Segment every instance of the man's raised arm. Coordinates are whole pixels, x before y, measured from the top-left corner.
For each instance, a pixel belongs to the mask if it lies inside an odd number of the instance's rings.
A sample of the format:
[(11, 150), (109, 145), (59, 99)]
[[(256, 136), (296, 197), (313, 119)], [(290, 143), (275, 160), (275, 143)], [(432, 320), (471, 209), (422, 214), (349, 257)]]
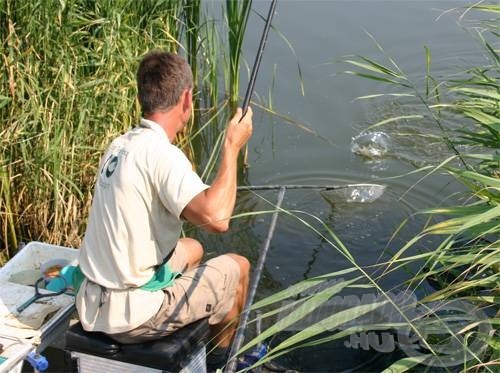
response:
[(234, 208), (236, 198), (237, 176), (237, 160), (239, 152), (249, 139), (252, 133), (252, 111), (250, 106), (245, 116), (240, 122), (242, 111), (239, 107), (228, 125), (224, 142), (221, 162), (216, 176), (211, 186), (193, 198), (187, 205), (182, 212), (182, 216), (192, 223), (212, 232), (226, 232), (229, 226), (229, 221)]

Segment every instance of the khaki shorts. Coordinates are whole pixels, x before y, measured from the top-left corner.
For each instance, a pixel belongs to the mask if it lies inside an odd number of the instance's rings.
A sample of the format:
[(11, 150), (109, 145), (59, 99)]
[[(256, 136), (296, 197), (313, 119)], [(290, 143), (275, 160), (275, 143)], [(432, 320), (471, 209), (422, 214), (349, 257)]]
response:
[[(145, 323), (131, 331), (115, 334), (108, 335), (121, 343), (138, 343), (157, 339), (171, 334), (184, 326), (203, 318), (207, 318), (210, 325), (217, 324), (222, 321), (233, 306), (240, 275), (240, 271), (238, 263), (228, 255), (220, 255), (193, 269), (182, 274), (182, 276), (176, 279), (174, 285), (163, 290), (165, 294), (164, 301), (157, 314)], [(182, 271), (187, 268), (187, 255), (183, 246), (179, 244), (168, 262), (173, 271)]]

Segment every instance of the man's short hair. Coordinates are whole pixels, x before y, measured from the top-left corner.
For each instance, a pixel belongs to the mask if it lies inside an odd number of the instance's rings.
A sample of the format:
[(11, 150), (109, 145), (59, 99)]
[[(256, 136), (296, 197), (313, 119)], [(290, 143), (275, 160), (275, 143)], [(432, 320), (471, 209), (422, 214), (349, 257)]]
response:
[(173, 53), (154, 50), (145, 55), (139, 66), (137, 74), (138, 95), (143, 114), (150, 114), (159, 111), (167, 111), (178, 103), (183, 90), (192, 88), (193, 84), (192, 72), (189, 65), (185, 59)]

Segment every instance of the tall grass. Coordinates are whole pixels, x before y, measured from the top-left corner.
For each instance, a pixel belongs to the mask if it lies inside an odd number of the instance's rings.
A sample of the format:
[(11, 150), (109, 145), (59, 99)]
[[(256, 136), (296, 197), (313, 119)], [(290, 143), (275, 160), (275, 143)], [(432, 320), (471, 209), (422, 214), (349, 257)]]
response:
[(173, 21), (177, 11), (170, 2), (150, 3), (122, 1), (86, 2), (22, 2), (6, 1), (1, 16), (1, 56), (4, 66), (1, 78), (3, 106), (0, 112), (2, 124), (1, 156), (2, 188), (2, 247), (10, 251), (16, 248), (18, 239), (40, 239), (72, 245), (78, 244), (90, 200), (95, 169), (99, 155), (112, 136), (124, 131), (136, 123), (139, 113), (135, 101), (134, 76), (138, 58), (150, 48), (159, 47), (169, 50), (177, 50)]
[[(411, 113), (412, 120), (430, 119), (441, 132), (441, 141), (448, 146), (451, 154), (438, 161), (430, 172), (447, 172), (454, 181), (466, 185), (468, 193), (463, 203), (457, 206), (432, 208), (419, 212), (429, 217), (425, 226), (385, 262), (373, 264), (370, 269), (361, 267), (333, 231), (317, 217), (300, 211), (281, 211), (300, 221), (319, 236), (351, 264), (349, 268), (303, 281), (254, 304), (253, 309), (262, 309), (271, 326), (242, 347), (240, 354), (265, 340), (281, 334), (300, 320), (307, 321), (299, 332), (285, 335), (278, 344), (273, 346), (259, 365), (295, 350), (344, 339), (352, 334), (389, 332), (394, 336), (399, 351), (406, 355), (387, 367), (386, 372), (421, 371), (451, 371), (496, 372), (500, 366), (500, 337), (498, 333), (500, 269), (500, 118), (500, 59), (494, 46), (498, 44), (498, 16), (476, 29), (487, 56), (486, 62), (454, 76), (465, 76), (440, 82), (431, 75), (431, 50), (425, 49), (426, 73), (423, 90), (413, 82), (385, 52), (386, 64), (364, 57), (351, 58), (346, 62), (357, 69), (348, 73), (387, 84), (391, 90), (362, 97), (369, 100), (383, 97), (416, 98), (423, 103), (424, 111)], [(379, 286), (392, 272), (405, 268), (409, 273), (406, 283), (395, 286), (418, 295), (425, 283), (435, 290), (406, 304), (395, 302), (389, 291)], [(366, 304), (346, 305), (337, 312), (319, 317), (317, 311), (336, 295), (350, 293), (360, 289), (379, 293), (377, 300)], [(373, 126), (381, 128), (393, 125), (409, 115), (397, 115), (380, 121)], [(415, 252), (413, 248), (430, 236), (434, 237), (435, 246)], [(482, 4), (477, 9), (498, 13), (499, 7)], [(365, 316), (378, 312), (378, 317)], [(384, 318), (390, 309), (391, 318)], [(414, 308), (421, 312), (407, 312)]]
[[(134, 126), (141, 117), (136, 99), (135, 74), (140, 57), (152, 49), (164, 49), (185, 55), (192, 67), (195, 80), (195, 118), (179, 140), (200, 171), (207, 170), (203, 175), (208, 180), (217, 158), (218, 147), (229, 112), (225, 97), (232, 97), (237, 103), (237, 66), (241, 52), (244, 29), (230, 22), (247, 22), (239, 10), (243, 6), (248, 17), (251, 2), (228, 2), (221, 18), (229, 22), (227, 29), (236, 30), (237, 43), (227, 43), (222, 31), (224, 23), (213, 18), (201, 1), (161, 0), (153, 1), (107, 0), (100, 1), (72, 0), (62, 2), (39, 0), (25, 2), (2, 0), (0, 8), (0, 58), (3, 67), (0, 73), (0, 251), (4, 260), (15, 252), (20, 241), (39, 240), (71, 246), (78, 246), (84, 230), (92, 193), (96, 168), (100, 155), (112, 138)], [(233, 76), (230, 88), (220, 76)]]

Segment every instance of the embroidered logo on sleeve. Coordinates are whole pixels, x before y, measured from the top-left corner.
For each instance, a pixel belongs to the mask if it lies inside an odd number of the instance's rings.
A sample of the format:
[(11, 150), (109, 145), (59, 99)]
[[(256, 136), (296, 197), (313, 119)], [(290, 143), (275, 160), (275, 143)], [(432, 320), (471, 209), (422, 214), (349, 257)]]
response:
[(127, 156), (128, 152), (122, 148), (114, 148), (110, 150), (110, 154), (104, 162), (100, 171), (100, 175), (98, 184), (105, 188), (109, 186), (112, 182), (111, 177), (117, 170), (120, 166), (120, 164), (125, 157)]
[(117, 156), (113, 156), (108, 159), (109, 160), (107, 163), (107, 167), (105, 167), (105, 174), (108, 178), (113, 174), (117, 167), (118, 163), (118, 158)]

